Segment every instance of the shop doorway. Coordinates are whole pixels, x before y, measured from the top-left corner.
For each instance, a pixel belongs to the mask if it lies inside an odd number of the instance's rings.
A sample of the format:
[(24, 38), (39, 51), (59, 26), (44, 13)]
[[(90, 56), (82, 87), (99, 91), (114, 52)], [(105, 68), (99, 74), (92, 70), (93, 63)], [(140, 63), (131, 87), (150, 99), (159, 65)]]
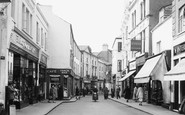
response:
[(179, 91), (179, 83), (180, 82), (176, 81), (174, 83), (174, 107), (172, 108), (177, 109), (178, 109), (178, 105), (179, 107), (178, 103)]

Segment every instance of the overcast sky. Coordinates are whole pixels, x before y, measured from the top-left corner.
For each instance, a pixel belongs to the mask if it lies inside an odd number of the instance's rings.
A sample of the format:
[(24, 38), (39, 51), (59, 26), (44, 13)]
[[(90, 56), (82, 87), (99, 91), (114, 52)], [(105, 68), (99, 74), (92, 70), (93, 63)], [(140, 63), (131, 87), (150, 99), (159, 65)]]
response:
[(78, 45), (89, 45), (92, 49), (93, 52), (98, 52), (102, 50), (102, 45), (106, 43), (107, 44), (109, 45), (109, 49), (112, 49), (112, 45), (116, 37), (121, 35), (121, 25), (124, 9), (124, 0), (37, 0), (40, 4), (45, 5), (52, 5), (53, 7), (53, 12), (60, 17), (68, 22), (72, 24), (73, 30), (74, 38)]

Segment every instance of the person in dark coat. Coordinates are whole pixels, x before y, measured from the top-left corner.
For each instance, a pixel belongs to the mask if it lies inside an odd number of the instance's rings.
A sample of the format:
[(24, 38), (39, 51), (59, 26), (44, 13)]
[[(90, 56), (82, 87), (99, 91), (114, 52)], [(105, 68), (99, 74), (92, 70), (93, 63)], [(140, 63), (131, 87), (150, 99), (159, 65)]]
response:
[(84, 98), (86, 94), (86, 89), (85, 87), (82, 89), (83, 95)]
[(107, 87), (105, 87), (104, 92), (104, 99), (108, 99), (108, 93), (109, 91)]
[(115, 91), (112, 87), (111, 89), (111, 96), (113, 99), (115, 95)]
[(76, 90), (76, 99), (79, 99), (79, 89), (77, 85)]
[(123, 93), (125, 96), (124, 97), (127, 101), (128, 102), (130, 98), (131, 94), (131, 90), (130, 90), (129, 86), (127, 86)]
[(116, 95), (117, 99), (120, 99), (120, 90), (121, 90), (119, 86), (118, 86), (116, 90)]
[(63, 85), (62, 87), (59, 83), (58, 88), (58, 99), (61, 100), (63, 99)]

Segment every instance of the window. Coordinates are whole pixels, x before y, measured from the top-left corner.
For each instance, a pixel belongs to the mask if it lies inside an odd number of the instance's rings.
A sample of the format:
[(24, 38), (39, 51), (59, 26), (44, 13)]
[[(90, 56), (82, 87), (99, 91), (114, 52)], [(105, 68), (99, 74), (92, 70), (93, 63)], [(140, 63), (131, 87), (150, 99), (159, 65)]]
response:
[(44, 41), (43, 36), (44, 38), (43, 33), (43, 28), (41, 28), (41, 46), (43, 49), (44, 45)]
[(28, 19), (30, 18), (29, 15), (30, 17), (28, 9), (26, 9), (26, 25), (25, 29), (28, 34), (29, 32), (29, 24), (30, 20)]
[(25, 17), (25, 6), (26, 5), (22, 4), (22, 29), (25, 29), (25, 20), (26, 22)]
[(47, 36), (45, 32), (45, 37), (44, 41), (45, 45), (44, 48), (46, 52), (47, 49)]
[(143, 39), (143, 48), (142, 46), (143, 50), (143, 54), (145, 51), (145, 30), (143, 30), (142, 41)]
[(143, 3), (140, 3), (141, 16), (141, 20), (143, 20)]
[(160, 53), (161, 51), (161, 41), (160, 41), (158, 42), (157, 43), (157, 52), (155, 53)]
[(24, 31), (25, 32), (30, 35), (32, 34), (32, 15), (28, 9), (26, 8), (24, 4), (22, 4), (22, 28)]
[(37, 21), (36, 26), (36, 42), (38, 45), (39, 41), (39, 23)]
[(118, 42), (118, 51), (119, 53), (122, 49), (122, 42)]
[(134, 29), (136, 26), (136, 9), (132, 14), (132, 28)]
[(122, 68), (121, 70), (122, 66), (122, 60), (118, 60), (117, 67), (118, 65), (117, 70), (119, 72), (121, 72)]
[(14, 20), (15, 18), (15, 0), (12, 0), (11, 5), (11, 16)]
[(185, 18), (185, 5), (179, 9), (179, 15), (178, 19), (179, 17), (178, 22), (178, 32), (180, 33), (184, 31), (185, 29), (184, 30), (185, 22), (184, 24)]
[(30, 16), (30, 34), (32, 37), (32, 29), (33, 25), (32, 27), (33, 21), (33, 17), (31, 13)]

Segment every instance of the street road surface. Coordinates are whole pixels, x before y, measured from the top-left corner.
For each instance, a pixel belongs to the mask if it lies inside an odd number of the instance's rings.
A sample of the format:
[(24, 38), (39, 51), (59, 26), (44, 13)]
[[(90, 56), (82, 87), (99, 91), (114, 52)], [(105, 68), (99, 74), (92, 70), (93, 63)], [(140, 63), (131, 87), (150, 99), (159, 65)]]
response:
[(92, 97), (91, 96), (88, 96), (84, 97), (80, 98), (82, 99), (75, 101), (77, 102), (68, 103), (64, 103), (59, 106), (56, 108), (51, 112), (47, 115), (150, 115), (146, 113), (135, 109), (119, 103), (113, 101), (108, 99), (109, 100), (104, 100), (103, 96), (99, 96), (99, 100), (96, 102), (92, 101)]

